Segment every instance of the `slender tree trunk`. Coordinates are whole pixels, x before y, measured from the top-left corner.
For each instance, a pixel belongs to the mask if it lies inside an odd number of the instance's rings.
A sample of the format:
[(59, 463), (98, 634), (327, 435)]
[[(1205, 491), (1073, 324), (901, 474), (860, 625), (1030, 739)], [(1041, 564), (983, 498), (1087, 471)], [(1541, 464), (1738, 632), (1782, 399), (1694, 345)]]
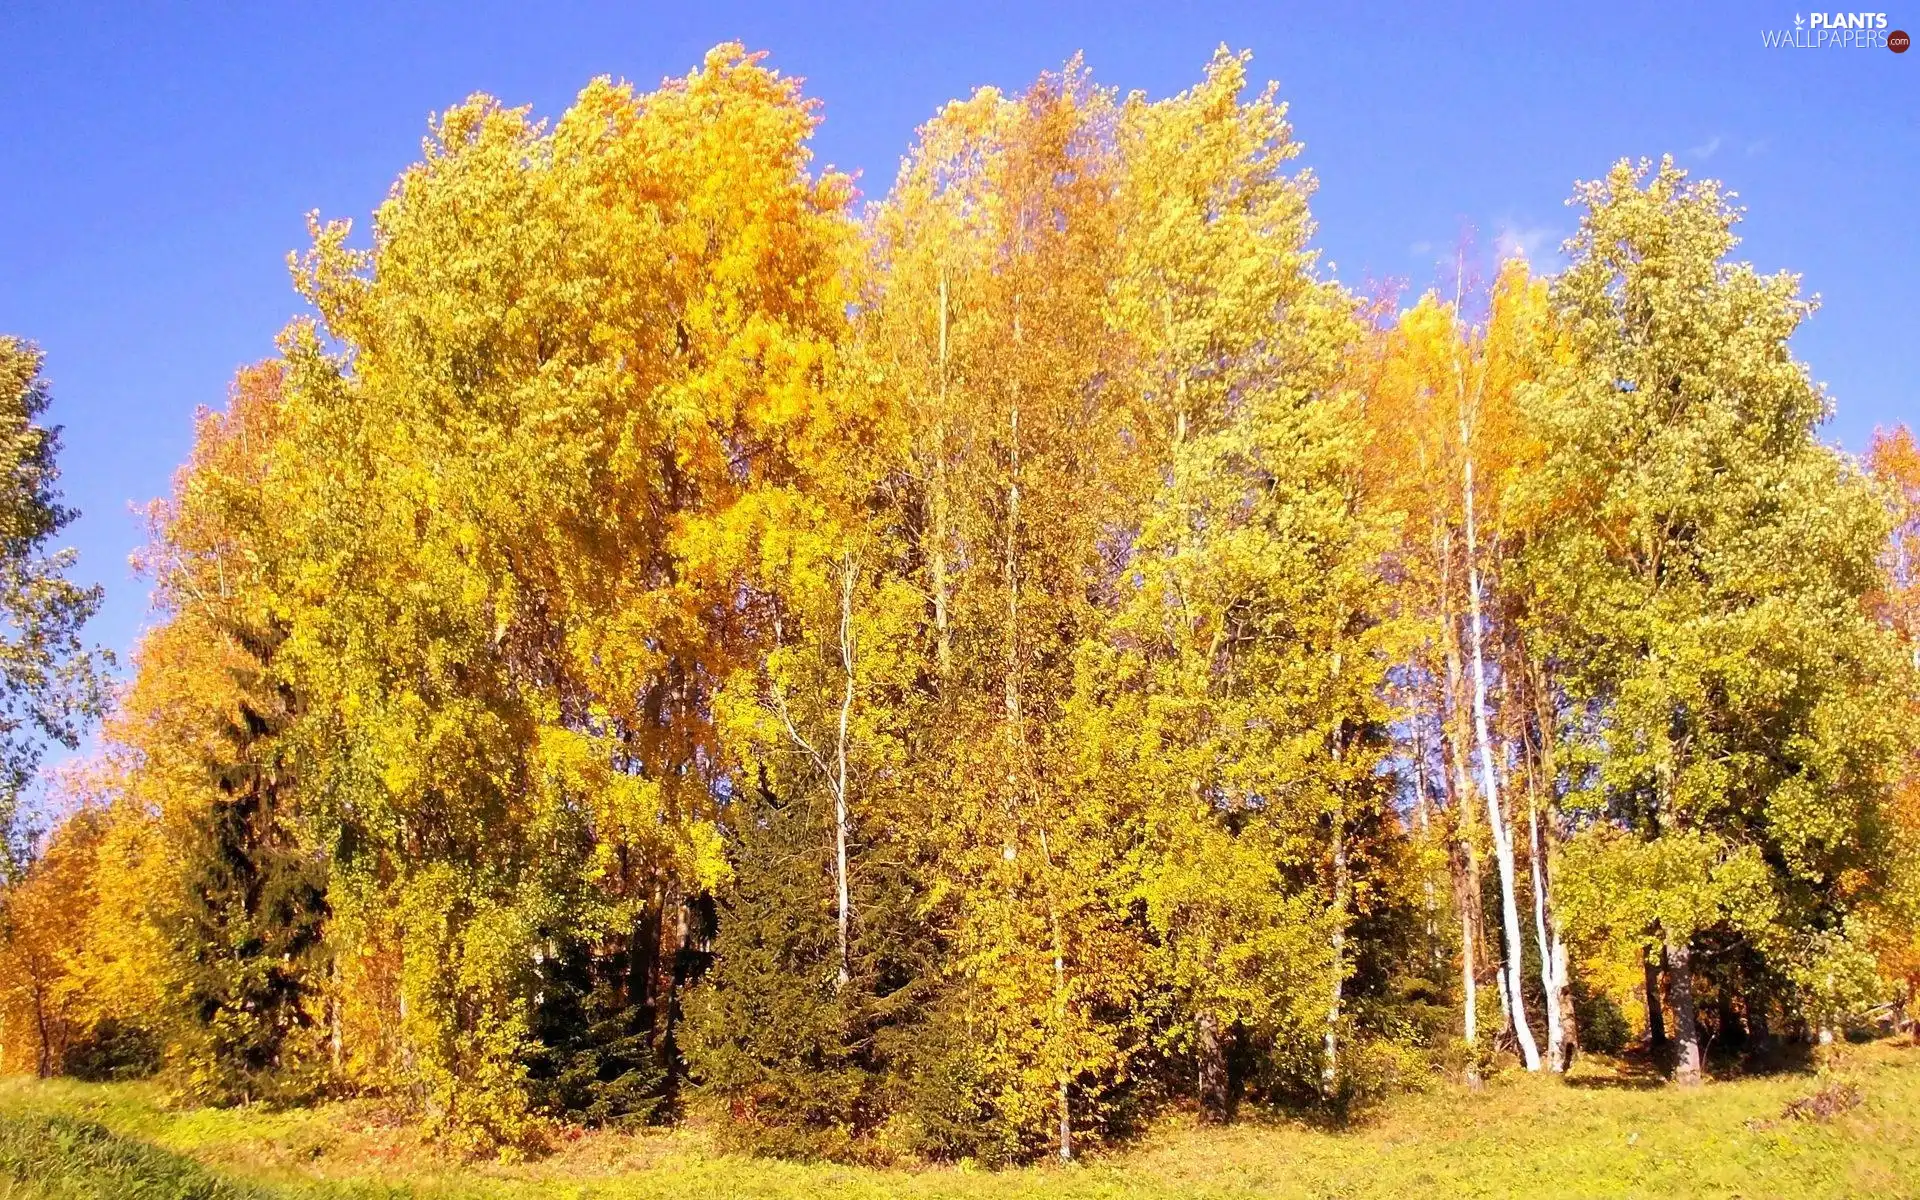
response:
[(1541, 959), (1540, 967), (1548, 1028), (1547, 1065), (1552, 1072), (1561, 1073), (1570, 1068), (1576, 1044), (1569, 974), (1569, 953), (1552, 901), (1552, 812), (1543, 821), (1537, 803), (1529, 803), (1530, 861), (1534, 898), (1535, 936)]
[[(1430, 808), (1427, 778), (1426, 748), (1423, 737), (1423, 706), (1416, 691), (1412, 724), (1412, 751), (1415, 777), (1416, 825), (1424, 847), (1431, 834)], [(1437, 973), (1439, 968), (1438, 941), (1436, 918), (1437, 906), (1436, 891), (1431, 872), (1423, 872), (1424, 933), (1428, 951), (1429, 968)]]
[[(1020, 677), (1018, 536), (1021, 494), (1020, 398), (1016, 380), (1009, 417), (1010, 444), (1004, 570), (1007, 599), (1007, 630), (1005, 648), (1004, 706), (1008, 732), (1008, 785), (1011, 795), (1019, 796), (1025, 741)], [(1039, 828), (1049, 926), (1052, 939), (1055, 1013), (1057, 1025), (1064, 1031), (1069, 1013), (1064, 932), (1054, 889), (1055, 865), (1044, 821)], [(1057, 1080), (1057, 1154), (1062, 1162), (1071, 1161), (1074, 1156), (1071, 1104), (1071, 1075), (1064, 1052)], [(1020, 322), (1016, 312), (1013, 334), (1016, 345), (1020, 339)]]
[(1758, 987), (1747, 992), (1743, 1006), (1745, 1022), (1748, 1030), (1752, 1050), (1763, 1051), (1771, 1040), (1771, 1035), (1767, 999)]
[(1561, 966), (1565, 957), (1558, 953), (1557, 940), (1549, 934), (1546, 897), (1546, 877), (1543, 865), (1542, 833), (1536, 805), (1529, 804), (1530, 868), (1534, 902), (1533, 907), (1534, 930), (1540, 958), (1540, 975), (1543, 988), (1547, 1035), (1546, 1066), (1555, 1073), (1565, 1070), (1563, 1059), (1564, 1032), (1561, 1027)]
[(1691, 948), (1689, 939), (1675, 939), (1669, 935), (1665, 941), (1668, 966), (1668, 997), (1674, 1011), (1676, 1050), (1674, 1080), (1684, 1086), (1695, 1086), (1702, 1082), (1702, 1052), (1691, 970)]
[(1550, 1051), (1554, 1070), (1562, 1072), (1570, 1068), (1578, 1045), (1578, 1031), (1570, 981), (1569, 951), (1553, 892), (1557, 873), (1557, 850), (1561, 821), (1557, 800), (1557, 771), (1554, 754), (1555, 736), (1554, 714), (1545, 669), (1537, 661), (1529, 664), (1531, 690), (1535, 707), (1541, 804), (1542, 813), (1533, 850), (1537, 856), (1536, 889), (1548, 942), (1543, 948), (1543, 973), (1551, 961), (1554, 984), (1549, 1003), (1556, 1013), (1558, 1029)]
[[(1460, 899), (1460, 918), (1462, 943), (1463, 1009), (1463, 1039), (1471, 1056), (1478, 1054), (1477, 1010), (1478, 1006), (1478, 979), (1475, 958), (1475, 945), (1479, 935), (1472, 892), (1466, 889)], [(1477, 1083), (1480, 1077), (1477, 1057), (1469, 1058), (1468, 1073), (1470, 1082)], [(1461, 881), (1468, 889), (1477, 886), (1477, 872), (1469, 870), (1462, 873)]]
[(1322, 1074), (1322, 1092), (1329, 1100), (1335, 1096), (1338, 1083), (1339, 1051), (1339, 1025), (1343, 1009), (1344, 980), (1346, 971), (1345, 947), (1350, 885), (1348, 857), (1345, 839), (1343, 808), (1336, 807), (1333, 819), (1333, 930), (1331, 938), (1331, 994), (1324, 1039), (1324, 1054)]
[[(1529, 1072), (1541, 1069), (1541, 1059), (1525, 1014), (1513, 838), (1501, 808), (1489, 726), (1481, 590), (1477, 559), (1473, 458), (1469, 452), (1464, 459), (1463, 480), (1469, 612), (1470, 656), (1473, 674), (1473, 717), (1483, 792), (1495, 850), (1501, 894), (1509, 1010), (1522, 1057)], [(1463, 444), (1466, 431), (1463, 418)]]
[(344, 1057), (344, 1044), (342, 1022), (342, 978), (338, 957), (331, 962), (330, 971), (332, 986), (327, 1005), (329, 1024), (329, 1044), (331, 1065), (336, 1078), (342, 1073)]
[[(1551, 797), (1553, 785), (1548, 765), (1547, 739), (1551, 736), (1549, 726), (1529, 730), (1527, 715), (1518, 711), (1520, 707), (1503, 688), (1503, 697), (1518, 735), (1513, 739), (1519, 750), (1526, 792), (1529, 842), (1528, 859), (1531, 889), (1533, 928), (1537, 950), (1547, 1032), (1544, 1061), (1550, 1072), (1563, 1072), (1562, 983), (1556, 953), (1556, 931), (1549, 928), (1549, 878), (1546, 847), (1549, 831), (1541, 819), (1542, 791)], [(1536, 680), (1526, 668), (1523, 651), (1515, 651), (1510, 673), (1523, 679), (1530, 692)]]
[(1466, 762), (1469, 753), (1463, 728), (1463, 684), (1455, 614), (1452, 605), (1452, 539), (1436, 519), (1436, 555), (1440, 565), (1442, 646), (1446, 672), (1446, 694), (1441, 719), (1442, 751), (1453, 794), (1456, 849), (1450, 860), (1460, 925), (1463, 997), (1462, 1030), (1467, 1052), (1467, 1076), (1469, 1084), (1477, 1087), (1480, 1081), (1478, 1057), (1478, 972), (1475, 953), (1481, 937), (1480, 874), (1477, 847), (1473, 833), (1474, 809)]
[(53, 1074), (52, 1036), (45, 995), (45, 989), (36, 970), (31, 987), (37, 1039), (36, 1072), (39, 1078), (51, 1078)]
[(684, 894), (677, 905), (674, 942), (675, 951), (662, 998), (662, 1020), (659, 1039), (660, 1064), (667, 1072), (669, 1092), (677, 1087), (679, 1075), (676, 1039), (679, 995), (684, 982), (684, 966), (691, 933), (687, 900)]
[(1650, 1050), (1657, 1056), (1667, 1048), (1668, 1042), (1661, 999), (1660, 968), (1650, 957), (1644, 961), (1644, 989)]
[(943, 684), (951, 676), (951, 638), (949, 626), (948, 544), (949, 498), (947, 493), (946, 422), (950, 374), (949, 343), (949, 293), (947, 272), (943, 266), (940, 279), (939, 324), (939, 387), (940, 409), (934, 428), (934, 457), (931, 505), (932, 541), (929, 558), (932, 578), (936, 640), (936, 661)]
[[(1060, 1023), (1065, 1026), (1068, 1015), (1068, 956), (1060, 928), (1060, 914), (1055, 911), (1050, 922), (1054, 931), (1054, 999), (1060, 1011)], [(1073, 1076), (1065, 1067), (1060, 1072), (1060, 1162), (1073, 1162)]]
[(853, 604), (858, 568), (857, 560), (849, 556), (843, 560), (840, 605), (839, 645), (844, 684), (837, 726), (834, 792), (836, 821), (836, 872), (838, 963), (836, 990), (843, 989), (850, 980), (850, 925), (852, 913), (849, 876), (848, 851), (850, 812), (848, 758), (849, 719), (855, 693), (855, 652), (853, 622)]

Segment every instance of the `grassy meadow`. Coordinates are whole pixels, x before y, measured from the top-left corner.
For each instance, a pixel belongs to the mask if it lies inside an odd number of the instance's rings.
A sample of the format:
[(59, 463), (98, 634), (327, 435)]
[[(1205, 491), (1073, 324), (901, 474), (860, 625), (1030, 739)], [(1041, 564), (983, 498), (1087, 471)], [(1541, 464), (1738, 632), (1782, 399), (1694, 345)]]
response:
[[(1230, 1129), (1199, 1128), (1186, 1119), (1172, 1119), (1138, 1143), (1080, 1164), (995, 1172), (954, 1167), (876, 1169), (755, 1159), (721, 1152), (698, 1124), (636, 1134), (576, 1133), (538, 1160), (515, 1164), (455, 1160), (431, 1148), (416, 1128), (370, 1101), (301, 1109), (170, 1110), (151, 1085), (0, 1079), (0, 1200), (128, 1197), (140, 1200), (217, 1200), (290, 1197), (565, 1198), (608, 1200), (725, 1197), (1106, 1198), (1509, 1196), (1895, 1197), (1920, 1195), (1920, 1048), (1885, 1041), (1836, 1049), (1814, 1070), (1720, 1081), (1692, 1094), (1675, 1090), (1625, 1064), (1589, 1058), (1565, 1082), (1508, 1071), (1475, 1094), (1447, 1084), (1397, 1098), (1351, 1127), (1334, 1132), (1248, 1112)], [(1859, 1104), (1825, 1116), (1792, 1116), (1788, 1106), (1816, 1095), (1851, 1094)]]

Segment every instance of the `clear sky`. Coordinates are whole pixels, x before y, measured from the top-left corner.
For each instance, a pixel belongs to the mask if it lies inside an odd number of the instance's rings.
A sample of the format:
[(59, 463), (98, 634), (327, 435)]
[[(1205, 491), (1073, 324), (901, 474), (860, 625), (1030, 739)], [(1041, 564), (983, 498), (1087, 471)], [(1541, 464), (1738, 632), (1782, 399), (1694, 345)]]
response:
[[(1256, 79), (1276, 78), (1322, 188), (1314, 205), (1326, 255), (1351, 285), (1394, 278), (1422, 288), (1468, 225), (1550, 269), (1574, 221), (1563, 203), (1575, 179), (1598, 176), (1618, 157), (1672, 153), (1693, 172), (1724, 178), (1750, 209), (1740, 253), (1766, 270), (1797, 270), (1825, 305), (1794, 345), (1839, 403), (1828, 437), (1859, 450), (1875, 426), (1920, 418), (1920, 50), (1763, 48), (1762, 31), (1794, 27), (1786, 0), (1747, 5), (1404, 5), (973, 3), (968, 4), (506, 3), (89, 3), (0, 0), (0, 330), (37, 340), (48, 354), (68, 500), (85, 513), (68, 534), (81, 553), (80, 575), (108, 588), (94, 636), (125, 654), (146, 618), (148, 587), (125, 566), (142, 533), (132, 506), (162, 493), (188, 448), (195, 407), (220, 404), (234, 368), (272, 353), (274, 332), (299, 310), (284, 260), (302, 241), (306, 211), (365, 219), (418, 149), (428, 114), (479, 90), (556, 115), (590, 77), (605, 73), (646, 86), (693, 67), (709, 45), (734, 38), (765, 51), (826, 104), (818, 160), (858, 171), (870, 199), (883, 194), (914, 131), (941, 103), (986, 83), (1016, 88), (1082, 50), (1099, 81), (1161, 97), (1192, 83), (1217, 44), (1252, 50)], [(1920, 33), (1920, 0), (1902, 0), (1888, 27)]]

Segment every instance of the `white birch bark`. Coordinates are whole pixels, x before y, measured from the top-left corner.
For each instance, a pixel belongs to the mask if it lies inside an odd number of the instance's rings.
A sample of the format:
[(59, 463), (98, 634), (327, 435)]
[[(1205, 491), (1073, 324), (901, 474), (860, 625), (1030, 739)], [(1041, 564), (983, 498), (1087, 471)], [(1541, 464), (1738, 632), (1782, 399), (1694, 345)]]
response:
[[(1513, 835), (1501, 808), (1489, 727), (1481, 593), (1477, 559), (1477, 540), (1474, 491), (1474, 460), (1470, 449), (1463, 458), (1463, 486), (1472, 678), (1472, 708), (1481, 778), (1500, 879), (1505, 947), (1505, 970), (1509, 1010), (1524, 1062), (1528, 1071), (1539, 1071), (1541, 1063), (1539, 1052), (1526, 1018), (1522, 983), (1521, 946), (1515, 884), (1516, 868)], [(1461, 424), (1463, 446), (1467, 441), (1468, 427), (1463, 409)]]
[(1564, 982), (1565, 959), (1564, 947), (1560, 945), (1556, 930), (1550, 933), (1547, 918), (1547, 880), (1543, 865), (1544, 848), (1536, 805), (1529, 812), (1531, 850), (1530, 855), (1531, 878), (1533, 887), (1534, 930), (1541, 961), (1540, 970), (1545, 1000), (1548, 1045), (1547, 1064), (1551, 1071), (1560, 1072), (1565, 1069), (1563, 1049), (1565, 1038), (1561, 1023), (1561, 993)]
[(848, 852), (850, 809), (848, 765), (849, 720), (855, 692), (855, 656), (853, 622), (853, 604), (858, 565), (850, 556), (843, 561), (840, 612), (840, 654), (844, 683), (836, 734), (836, 771), (833, 786), (836, 822), (836, 867), (838, 966), (836, 989), (844, 988), (850, 980), (850, 933), (851, 909)]

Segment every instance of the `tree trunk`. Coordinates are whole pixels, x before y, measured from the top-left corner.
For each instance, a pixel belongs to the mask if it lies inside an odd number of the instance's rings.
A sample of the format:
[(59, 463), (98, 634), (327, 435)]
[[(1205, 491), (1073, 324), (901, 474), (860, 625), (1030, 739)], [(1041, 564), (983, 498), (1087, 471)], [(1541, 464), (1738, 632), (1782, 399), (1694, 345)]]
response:
[(1230, 1094), (1227, 1056), (1217, 1017), (1212, 1012), (1202, 1012), (1197, 1019), (1197, 1089), (1201, 1118), (1205, 1123), (1222, 1124), (1230, 1118)]
[(1557, 921), (1549, 909), (1550, 874), (1547, 841), (1550, 836), (1540, 820), (1537, 808), (1531, 808), (1529, 815), (1531, 845), (1530, 862), (1534, 899), (1534, 930), (1541, 961), (1540, 972), (1545, 1002), (1548, 1036), (1546, 1060), (1548, 1069), (1556, 1073), (1564, 1072), (1571, 1064), (1574, 1047), (1567, 947)]
[(1660, 967), (1648, 956), (1644, 962), (1644, 991), (1646, 1007), (1649, 1043), (1649, 1049), (1657, 1055), (1667, 1049), (1668, 1041), (1664, 1021), (1664, 1014), (1660, 997)]
[(1749, 992), (1744, 1002), (1744, 1017), (1753, 1050), (1763, 1049), (1771, 1039), (1771, 1034), (1766, 996), (1757, 988)]
[(834, 783), (835, 812), (838, 967), (836, 990), (844, 989), (850, 979), (850, 932), (851, 910), (848, 853), (850, 814), (848, 762), (849, 719), (855, 693), (855, 654), (852, 609), (858, 568), (856, 560), (850, 556), (843, 560), (839, 636), (844, 686), (838, 718), (836, 741), (836, 777)]
[(1522, 982), (1521, 945), (1517, 904), (1513, 836), (1502, 811), (1489, 728), (1482, 606), (1477, 558), (1473, 457), (1469, 453), (1464, 459), (1463, 476), (1470, 635), (1474, 729), (1481, 771), (1481, 781), (1498, 868), (1501, 895), (1507, 989), (1514, 1032), (1527, 1070), (1539, 1071), (1542, 1060), (1526, 1018)]
[(329, 1045), (331, 1066), (336, 1078), (341, 1075), (344, 1061), (344, 1046), (342, 1012), (342, 986), (340, 965), (336, 956), (330, 966), (332, 988), (327, 1003), (329, 1026)]
[(689, 920), (687, 899), (683, 894), (677, 906), (673, 944), (675, 948), (664, 991), (661, 997), (661, 1022), (658, 1032), (659, 1064), (666, 1071), (669, 1094), (676, 1090), (679, 1078), (678, 1057), (676, 1040), (679, 996), (685, 977), (686, 952), (690, 947), (691, 924)]
[(1537, 783), (1530, 795), (1530, 811), (1536, 927), (1542, 959), (1541, 972), (1547, 998), (1549, 1029), (1548, 1065), (1552, 1071), (1563, 1073), (1570, 1067), (1577, 1048), (1577, 1028), (1570, 983), (1569, 952), (1553, 896), (1559, 816), (1554, 753), (1554, 719), (1544, 668), (1529, 658), (1526, 674), (1535, 709)]
[[(1062, 1162), (1070, 1162), (1074, 1156), (1072, 1131), (1070, 1094), (1071, 1072), (1063, 1067), (1058, 1076), (1058, 1156)], [(1063, 933), (1057, 912), (1050, 914), (1053, 943), (1053, 960), (1055, 987), (1055, 999), (1060, 1022), (1064, 1026), (1066, 1020), (1068, 999), (1067, 995)], [(1051, 857), (1049, 849), (1047, 855), (1050, 864)]]
[(943, 686), (951, 673), (951, 639), (949, 625), (948, 571), (947, 556), (949, 502), (946, 474), (946, 415), (948, 411), (949, 359), (949, 297), (947, 272), (941, 271), (939, 319), (940, 412), (934, 427), (934, 459), (931, 504), (932, 543), (929, 556), (932, 585), (936, 634), (936, 659)]
[(1446, 692), (1441, 724), (1442, 752), (1453, 793), (1456, 850), (1451, 859), (1455, 897), (1461, 928), (1462, 1030), (1467, 1052), (1466, 1078), (1473, 1087), (1480, 1083), (1478, 1055), (1478, 975), (1475, 952), (1481, 936), (1481, 877), (1473, 830), (1474, 812), (1466, 763), (1469, 754), (1463, 729), (1462, 673), (1455, 616), (1451, 607), (1452, 537), (1436, 523), (1436, 554), (1441, 566), (1441, 601), (1442, 647), (1446, 670)]
[(1072, 1161), (1074, 1156), (1071, 1122), (1070, 1091), (1070, 1081), (1063, 1073), (1058, 1084), (1058, 1157), (1063, 1163)]
[(44, 987), (36, 970), (31, 989), (37, 1037), (36, 1072), (40, 1079), (51, 1078), (53, 1074), (52, 1053), (52, 1036), (47, 1012)]
[(1477, 917), (1478, 870), (1470, 846), (1456, 847), (1452, 858), (1455, 901), (1459, 916), (1461, 947), (1462, 1013), (1462, 1033), (1467, 1052), (1466, 1075), (1470, 1085), (1479, 1085), (1477, 1010), (1478, 998), (1475, 946), (1479, 936)]
[[(1424, 846), (1431, 834), (1430, 806), (1426, 774), (1426, 751), (1421, 734), (1422, 714), (1417, 703), (1414, 719), (1411, 723), (1413, 734), (1413, 758), (1415, 769), (1415, 817), (1419, 837)], [(1437, 973), (1438, 965), (1436, 916), (1436, 892), (1431, 872), (1423, 872), (1424, 932), (1428, 950), (1429, 967)]]
[(1668, 997), (1674, 1011), (1676, 1051), (1674, 1081), (1684, 1086), (1696, 1086), (1702, 1082), (1702, 1055), (1690, 964), (1691, 956), (1690, 940), (1668, 937), (1666, 943), (1668, 966)]
[(1334, 926), (1331, 938), (1331, 997), (1324, 1037), (1324, 1055), (1322, 1075), (1322, 1093), (1329, 1101), (1335, 1097), (1338, 1082), (1339, 1048), (1339, 1024), (1343, 1009), (1347, 912), (1350, 884), (1348, 858), (1344, 835), (1343, 814), (1337, 807), (1333, 819), (1333, 910)]

